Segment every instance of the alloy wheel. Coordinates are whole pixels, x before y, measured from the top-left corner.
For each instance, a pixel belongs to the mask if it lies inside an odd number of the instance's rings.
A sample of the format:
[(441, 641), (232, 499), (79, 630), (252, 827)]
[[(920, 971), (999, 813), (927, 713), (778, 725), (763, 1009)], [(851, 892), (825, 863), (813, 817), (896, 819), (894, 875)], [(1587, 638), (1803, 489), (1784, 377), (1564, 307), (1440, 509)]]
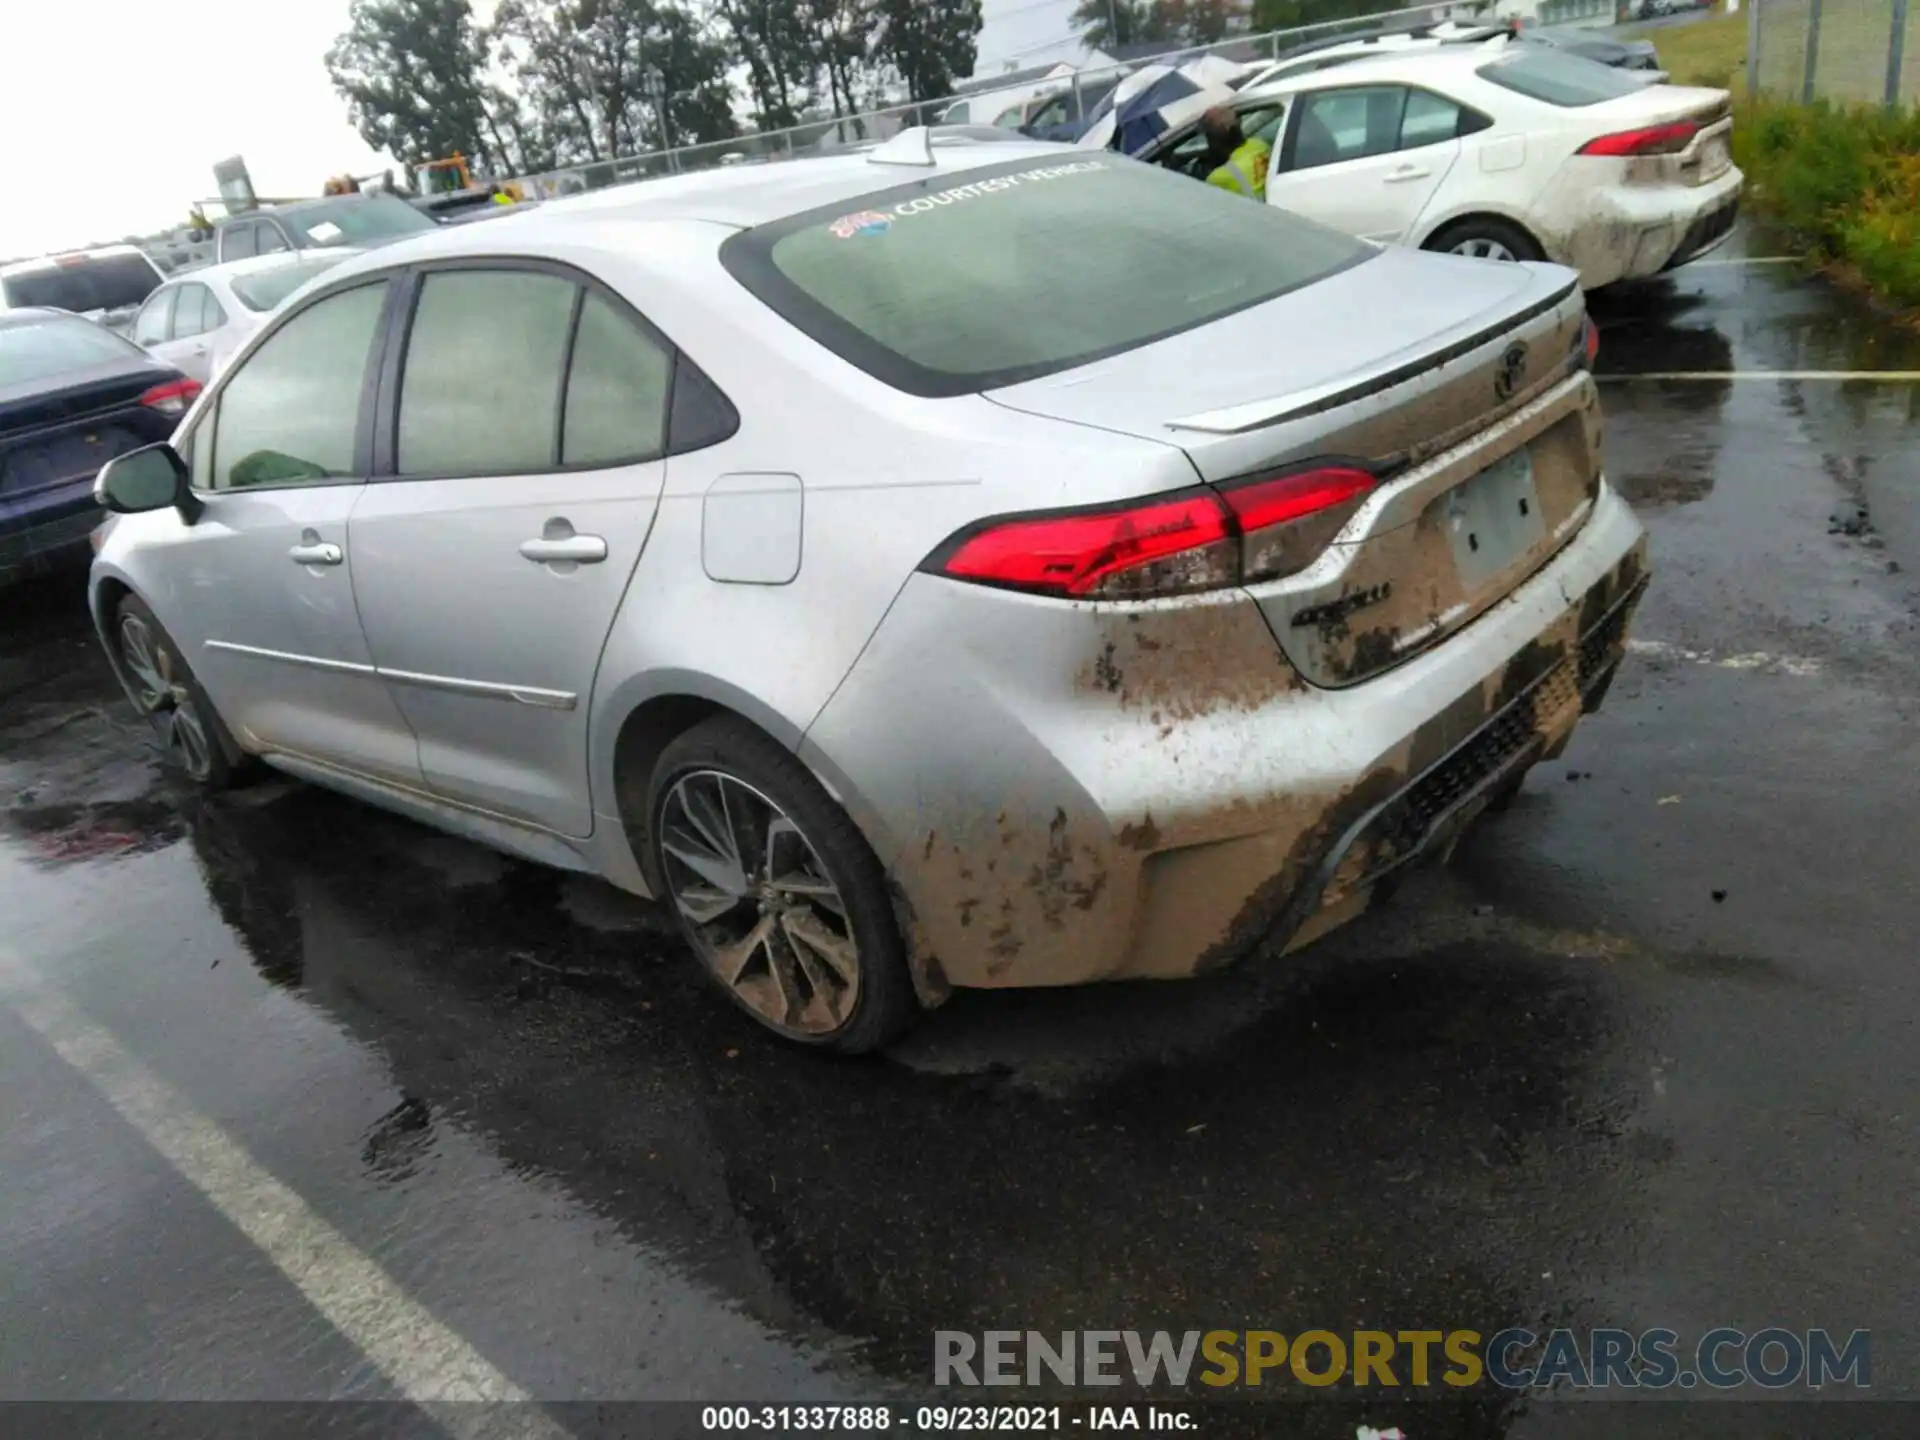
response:
[(660, 845), (667, 889), (702, 959), (741, 1002), (773, 1028), (793, 1037), (818, 1039), (838, 1031), (852, 1018), (860, 996), (860, 958), (845, 900), (804, 832), (773, 800), (736, 777), (713, 769), (684, 774), (665, 795), (660, 814)]
[(156, 639), (151, 627), (141, 615), (127, 613), (120, 618), (119, 633), (122, 661), (135, 682), (135, 701), (143, 715), (158, 716), (165, 712), (161, 728), (166, 749), (176, 754), (183, 770), (196, 782), (206, 781), (213, 771), (212, 739), (184, 679), (175, 674), (173, 655), (167, 646)]
[(1505, 245), (1497, 240), (1481, 237), (1462, 240), (1451, 248), (1451, 253), (1471, 257), (1510, 262), (1517, 261), (1518, 257)]
[(147, 622), (137, 614), (125, 614), (120, 617), (119, 632), (121, 655), (124, 665), (137, 682), (136, 702), (142, 714), (151, 715), (163, 708), (174, 695), (175, 687), (172, 677), (171, 657), (165, 648), (157, 643)]

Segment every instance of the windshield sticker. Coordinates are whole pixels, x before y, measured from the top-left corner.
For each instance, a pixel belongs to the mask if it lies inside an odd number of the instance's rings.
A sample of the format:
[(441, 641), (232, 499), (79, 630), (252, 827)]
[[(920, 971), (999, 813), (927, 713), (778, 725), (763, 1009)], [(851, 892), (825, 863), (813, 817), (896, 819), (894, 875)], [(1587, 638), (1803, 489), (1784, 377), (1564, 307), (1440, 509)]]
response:
[(893, 206), (891, 212), (865, 211), (841, 217), (829, 223), (828, 230), (839, 239), (887, 233), (896, 219), (926, 213), (951, 205), (1017, 189), (1034, 183), (1109, 169), (1104, 162), (1090, 160), (1038, 168), (990, 178), (911, 198)]
[(343, 233), (340, 227), (331, 221), (323, 221), (308, 227), (308, 234), (315, 242), (324, 245), (339, 239)]
[(892, 219), (884, 213), (875, 211), (864, 211), (839, 218), (831, 223), (829, 228), (836, 238), (845, 239), (884, 233), (891, 228)]

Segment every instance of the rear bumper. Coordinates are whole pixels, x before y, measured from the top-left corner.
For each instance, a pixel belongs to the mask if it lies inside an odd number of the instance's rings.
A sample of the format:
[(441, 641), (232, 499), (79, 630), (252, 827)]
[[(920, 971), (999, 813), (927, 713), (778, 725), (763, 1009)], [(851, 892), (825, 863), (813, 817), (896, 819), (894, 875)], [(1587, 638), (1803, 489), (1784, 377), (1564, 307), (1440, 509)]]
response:
[(1679, 245), (1662, 269), (1672, 270), (1717, 248), (1730, 237), (1739, 214), (1739, 197), (1737, 193), (1733, 199), (1698, 218), (1683, 236)]
[(91, 557), (90, 536), (105, 518), (105, 512), (89, 500), (39, 507), (12, 514), (0, 509), (0, 585), (69, 566), (81, 566)]
[(1731, 166), (1723, 175), (1701, 186), (1616, 184), (1591, 188), (1583, 195), (1569, 190), (1567, 205), (1548, 207), (1567, 213), (1555, 256), (1579, 271), (1584, 288), (1591, 290), (1620, 280), (1651, 277), (1702, 255), (1727, 239), (1735, 221), (1744, 184), (1742, 172)]
[(1187, 976), (1228, 962), (1261, 945), (1299, 946), (1365, 907), (1368, 897), (1422, 855), (1443, 849), (1492, 797), (1539, 759), (1557, 752), (1612, 675), (1645, 575), (1644, 535), (1625, 503), (1604, 487), (1586, 526), (1543, 569), (1461, 632), (1390, 671), (1348, 689), (1316, 689), (1293, 675), (1251, 599), (1232, 595), (1146, 606), (1074, 608), (916, 575), (854, 670), (802, 743), (801, 752), (863, 827), (896, 887), (924, 995), (941, 987), (1069, 984), (1109, 978)]

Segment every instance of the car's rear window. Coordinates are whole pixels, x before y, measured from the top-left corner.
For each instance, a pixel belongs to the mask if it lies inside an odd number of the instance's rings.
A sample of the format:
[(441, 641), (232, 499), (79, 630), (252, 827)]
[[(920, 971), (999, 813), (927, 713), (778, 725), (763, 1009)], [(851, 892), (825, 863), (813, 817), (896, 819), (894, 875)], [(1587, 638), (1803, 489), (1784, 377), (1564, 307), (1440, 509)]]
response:
[(129, 342), (87, 320), (62, 316), (50, 316), (0, 325), (0, 388), (12, 387), (113, 362), (137, 358), (143, 353)]
[(935, 177), (761, 226), (731, 238), (720, 253), (730, 272), (774, 310), (847, 360), (899, 389), (930, 397), (970, 393), (1030, 379), (1135, 348), (1251, 307), (1364, 260), (1376, 252), (1364, 243), (1276, 209), (1116, 155), (1074, 160), (1036, 160)]
[(52, 268), (23, 271), (0, 278), (9, 308), (46, 307), (81, 313), (98, 310), (114, 310), (141, 304), (163, 280), (155, 267), (143, 254), (83, 255), (62, 261)]
[(296, 260), (262, 271), (235, 276), (229, 284), (233, 292), (249, 309), (258, 312), (272, 310), (303, 284), (347, 258), (343, 255), (324, 255)]
[(1628, 77), (1619, 70), (1570, 52), (1543, 46), (1532, 46), (1512, 51), (1476, 71), (1483, 80), (1534, 99), (1563, 108), (1579, 108), (1634, 94), (1645, 88), (1642, 82)]

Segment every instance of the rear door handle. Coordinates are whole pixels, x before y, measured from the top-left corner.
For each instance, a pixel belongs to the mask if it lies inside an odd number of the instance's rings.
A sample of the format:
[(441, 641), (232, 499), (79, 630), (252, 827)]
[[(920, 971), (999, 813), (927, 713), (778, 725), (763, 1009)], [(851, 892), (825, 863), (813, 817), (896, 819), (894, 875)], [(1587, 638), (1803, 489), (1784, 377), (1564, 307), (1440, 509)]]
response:
[(518, 548), (521, 556), (536, 563), (548, 564), (568, 562), (582, 564), (601, 563), (608, 557), (608, 544), (602, 537), (576, 534), (563, 537), (530, 539), (522, 542)]
[(1418, 166), (1403, 166), (1388, 173), (1385, 177), (1386, 183), (1401, 183), (1430, 177), (1433, 171), (1429, 168)]
[(289, 554), (292, 560), (303, 565), (318, 565), (335, 566), (343, 563), (344, 553), (339, 545), (331, 543), (303, 543), (291, 547)]

